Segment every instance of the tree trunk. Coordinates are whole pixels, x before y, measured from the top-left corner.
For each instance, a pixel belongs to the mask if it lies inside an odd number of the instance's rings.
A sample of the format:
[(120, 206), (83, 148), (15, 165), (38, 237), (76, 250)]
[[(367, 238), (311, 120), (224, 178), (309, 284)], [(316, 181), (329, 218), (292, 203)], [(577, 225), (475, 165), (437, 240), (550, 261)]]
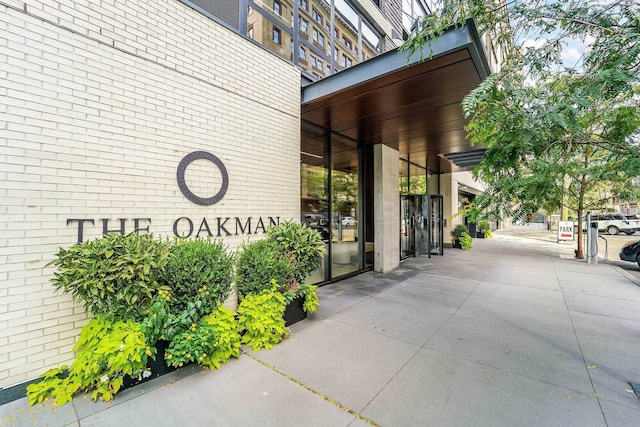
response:
[(583, 209), (580, 205), (577, 212), (577, 242), (576, 259), (584, 259), (582, 240), (583, 238), (582, 227)]

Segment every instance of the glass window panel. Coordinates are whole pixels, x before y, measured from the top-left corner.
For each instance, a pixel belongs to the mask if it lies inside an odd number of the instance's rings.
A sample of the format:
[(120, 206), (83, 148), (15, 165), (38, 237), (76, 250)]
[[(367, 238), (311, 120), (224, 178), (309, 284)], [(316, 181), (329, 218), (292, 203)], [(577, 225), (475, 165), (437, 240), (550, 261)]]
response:
[(409, 167), (409, 194), (426, 194), (427, 192), (426, 169), (410, 162)]
[(261, 14), (259, 10), (249, 7), (247, 15), (247, 33), (252, 39), (261, 44), (274, 53), (290, 61), (293, 60), (292, 41), (293, 39), (289, 27), (289, 23), (276, 25), (265, 16)]
[[(325, 131), (303, 122), (301, 136), (301, 221), (305, 224), (319, 232), (324, 242), (328, 253), (328, 248), (330, 236), (330, 228), (328, 206), (328, 172), (326, 166), (326, 136)], [(328, 258), (327, 254), (321, 261), (320, 266), (306, 279), (306, 283), (312, 284), (327, 280), (325, 272)]]
[(336, 12), (339, 13), (342, 18), (347, 21), (346, 25), (348, 25), (351, 29), (357, 33), (358, 24), (359, 20), (359, 16), (353, 8), (344, 0), (335, 0), (335, 4)]
[(381, 52), (380, 37), (365, 23), (363, 23), (362, 28), (363, 39), (365, 43), (363, 45), (363, 53), (369, 57), (374, 56)]
[(359, 270), (362, 256), (358, 237), (359, 231), (359, 164), (357, 143), (336, 134), (332, 134), (331, 143), (331, 189), (332, 211), (331, 222), (332, 242), (331, 257), (332, 277), (336, 277)]
[(407, 160), (403, 159), (399, 159), (399, 190), (401, 194), (408, 194), (408, 179), (409, 175), (408, 164)]

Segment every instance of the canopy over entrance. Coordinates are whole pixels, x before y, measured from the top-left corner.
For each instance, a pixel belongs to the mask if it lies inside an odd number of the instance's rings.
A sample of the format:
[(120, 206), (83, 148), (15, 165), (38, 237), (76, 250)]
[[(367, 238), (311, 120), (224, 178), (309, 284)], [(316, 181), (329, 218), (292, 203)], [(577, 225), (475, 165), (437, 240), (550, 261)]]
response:
[(448, 31), (432, 44), (433, 54), (429, 59), (429, 48), (425, 45), (425, 60), (420, 61), (420, 54), (414, 54), (407, 62), (407, 55), (396, 50), (385, 53), (341, 72), (303, 87), (302, 100), (302, 119), (367, 144), (384, 144), (398, 150), (401, 157), (428, 168), (431, 172), (440, 173), (470, 170), (480, 161), (485, 150), (480, 146), (471, 147), (465, 136), (464, 126), (466, 122), (463, 116), (460, 104), (463, 98), (490, 74), (489, 67), (473, 21), (469, 19), (464, 27)]

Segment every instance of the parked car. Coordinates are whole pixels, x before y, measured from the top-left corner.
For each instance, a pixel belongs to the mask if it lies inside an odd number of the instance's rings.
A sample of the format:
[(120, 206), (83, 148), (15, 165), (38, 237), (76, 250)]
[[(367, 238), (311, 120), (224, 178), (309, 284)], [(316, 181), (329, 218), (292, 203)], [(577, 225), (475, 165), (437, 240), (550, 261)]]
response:
[(621, 251), (619, 255), (621, 260), (638, 263), (639, 268), (640, 266), (640, 240), (633, 241), (626, 242)]
[(345, 227), (355, 227), (357, 223), (357, 222), (354, 217), (348, 216), (346, 216), (342, 218), (342, 226)]
[[(613, 213), (593, 214), (591, 216), (592, 222), (596, 222), (599, 231), (605, 231), (611, 235), (616, 235), (621, 232), (623, 232), (628, 235), (631, 235), (640, 229), (640, 224), (637, 220), (629, 218), (620, 213), (612, 212)], [(586, 223), (583, 223), (583, 230), (586, 230)]]

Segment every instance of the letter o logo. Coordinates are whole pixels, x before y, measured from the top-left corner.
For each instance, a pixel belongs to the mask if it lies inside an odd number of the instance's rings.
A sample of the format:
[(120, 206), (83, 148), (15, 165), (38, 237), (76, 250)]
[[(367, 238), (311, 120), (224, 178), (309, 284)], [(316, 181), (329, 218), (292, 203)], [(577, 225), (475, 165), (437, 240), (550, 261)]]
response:
[[(216, 203), (223, 198), (228, 188), (228, 174), (226, 168), (220, 159), (213, 154), (203, 151), (196, 151), (185, 156), (179, 163), (177, 171), (177, 179), (178, 185), (181, 191), (186, 198), (194, 203), (201, 205), (211, 205)], [(217, 166), (221, 173), (222, 177), (222, 185), (219, 191), (214, 196), (207, 198), (200, 197), (191, 192), (186, 183), (185, 178), (185, 172), (188, 165), (194, 161), (200, 159), (209, 160)]]

